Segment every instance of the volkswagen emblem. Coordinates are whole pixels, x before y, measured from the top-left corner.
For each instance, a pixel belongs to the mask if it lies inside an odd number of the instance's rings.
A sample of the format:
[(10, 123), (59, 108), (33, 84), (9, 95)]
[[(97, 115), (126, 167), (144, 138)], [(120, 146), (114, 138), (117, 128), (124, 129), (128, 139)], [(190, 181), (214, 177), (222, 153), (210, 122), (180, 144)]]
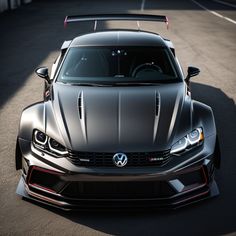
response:
[(116, 153), (113, 157), (113, 161), (116, 166), (119, 167), (123, 167), (127, 164), (128, 160), (127, 156), (123, 153)]

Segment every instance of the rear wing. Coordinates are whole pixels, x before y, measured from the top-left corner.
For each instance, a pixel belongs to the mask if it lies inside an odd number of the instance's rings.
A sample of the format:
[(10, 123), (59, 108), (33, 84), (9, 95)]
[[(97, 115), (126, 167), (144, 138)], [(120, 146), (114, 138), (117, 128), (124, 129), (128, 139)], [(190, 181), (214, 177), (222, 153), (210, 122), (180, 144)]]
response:
[(113, 20), (120, 21), (137, 21), (138, 29), (139, 27), (139, 21), (146, 21), (161, 22), (166, 23), (167, 29), (168, 29), (169, 24), (168, 19), (166, 16), (160, 15), (140, 14), (97, 14), (93, 15), (84, 15), (66, 16), (66, 17), (64, 21), (64, 27), (66, 27), (68, 23), (83, 22), (90, 21), (94, 21), (94, 30), (96, 30), (97, 25), (97, 21), (115, 21)]

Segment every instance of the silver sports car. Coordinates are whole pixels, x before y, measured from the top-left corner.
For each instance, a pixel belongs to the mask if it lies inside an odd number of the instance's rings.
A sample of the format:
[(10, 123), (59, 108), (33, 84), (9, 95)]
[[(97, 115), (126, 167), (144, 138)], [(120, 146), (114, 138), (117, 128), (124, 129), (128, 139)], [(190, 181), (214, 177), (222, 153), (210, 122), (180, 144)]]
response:
[[(214, 178), (215, 168), (220, 166), (220, 152), (212, 109), (206, 105), (191, 99), (188, 79), (199, 74), (200, 70), (194, 67), (189, 67), (185, 78), (175, 52), (172, 42), (155, 33), (138, 30), (113, 29), (104, 31), (96, 31), (84, 34), (63, 43), (60, 54), (53, 65), (50, 76), (46, 67), (36, 68), (36, 74), (45, 80), (44, 100), (25, 108), (22, 112), (16, 146), (16, 169), (22, 169), (22, 175), (16, 193), (24, 197), (64, 209), (131, 207), (144, 207), (175, 208), (220, 194)], [(65, 24), (86, 21), (94, 21), (96, 29), (97, 21), (110, 20), (126, 20), (168, 22), (166, 16), (128, 14), (130, 15), (87, 15), (66, 17)]]

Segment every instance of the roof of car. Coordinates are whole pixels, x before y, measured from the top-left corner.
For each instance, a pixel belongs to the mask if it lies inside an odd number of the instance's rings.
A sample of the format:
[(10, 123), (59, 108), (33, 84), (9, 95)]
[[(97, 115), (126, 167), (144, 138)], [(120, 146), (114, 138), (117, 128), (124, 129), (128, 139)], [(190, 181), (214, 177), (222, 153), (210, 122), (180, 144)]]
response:
[(161, 46), (165, 47), (166, 46), (165, 42), (162, 37), (157, 34), (148, 32), (141, 31), (121, 30), (111, 30), (109, 31), (95, 32), (82, 35), (78, 37), (77, 37), (71, 42), (70, 47), (87, 46)]

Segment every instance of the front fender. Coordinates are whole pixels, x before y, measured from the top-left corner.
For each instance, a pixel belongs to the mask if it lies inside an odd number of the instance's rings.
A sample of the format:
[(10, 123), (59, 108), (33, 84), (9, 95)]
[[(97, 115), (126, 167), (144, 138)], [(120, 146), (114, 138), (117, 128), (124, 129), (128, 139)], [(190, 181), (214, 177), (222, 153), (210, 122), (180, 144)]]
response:
[(212, 109), (208, 106), (204, 104), (194, 100), (192, 102), (193, 111), (192, 116), (192, 121), (193, 127), (202, 127), (204, 132), (204, 136), (207, 137), (212, 136), (212, 135), (216, 136), (216, 130), (215, 121)]
[(193, 123), (194, 127), (202, 127), (204, 132), (204, 136), (207, 137), (211, 136), (214, 137), (214, 145), (210, 147), (212, 151), (214, 154), (214, 166), (219, 169), (220, 168), (221, 160), (221, 150), (220, 145), (217, 134), (214, 116), (212, 109), (208, 106), (202, 103), (195, 101), (193, 101)]
[(38, 102), (40, 103), (36, 103), (26, 108), (22, 111), (20, 122), (19, 129), (18, 137), (25, 140), (31, 141), (32, 139), (32, 133), (34, 129), (38, 129), (42, 131), (43, 132), (45, 132), (45, 107), (43, 102)]
[[(18, 136), (19, 138), (24, 140), (31, 141), (32, 139), (33, 130), (36, 129), (41, 131), (45, 133), (52, 138), (56, 140), (63, 145), (66, 146), (64, 140), (58, 127), (56, 119), (53, 110), (52, 104), (51, 100), (46, 102), (42, 102), (34, 104), (30, 106), (23, 110), (20, 121), (19, 131)], [(70, 145), (66, 147), (70, 148)]]

